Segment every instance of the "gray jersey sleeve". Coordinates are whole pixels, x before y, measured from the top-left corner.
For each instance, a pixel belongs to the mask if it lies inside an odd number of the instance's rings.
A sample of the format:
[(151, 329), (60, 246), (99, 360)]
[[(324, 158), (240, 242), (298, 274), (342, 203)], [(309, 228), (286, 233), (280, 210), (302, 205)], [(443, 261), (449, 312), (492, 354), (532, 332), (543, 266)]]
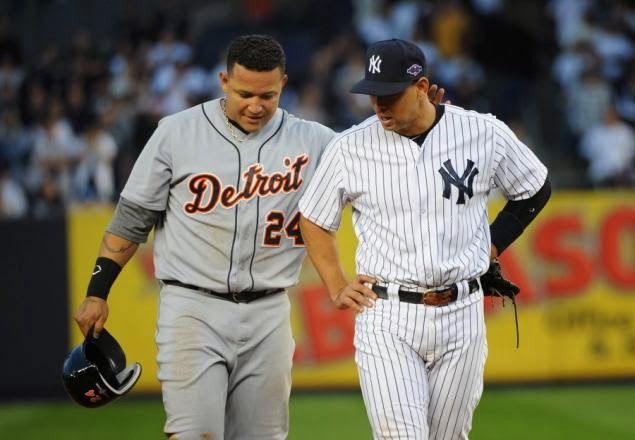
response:
[(174, 131), (169, 129), (170, 123), (169, 119), (163, 119), (143, 149), (134, 166), (130, 176), (121, 194), (126, 199), (147, 209), (158, 211), (162, 211), (166, 209), (173, 169), (171, 145), (174, 145), (172, 138)]
[(115, 213), (107, 229), (108, 232), (135, 243), (145, 243), (149, 234), (152, 229), (160, 220), (164, 212), (150, 210), (127, 200), (121, 197), (116, 208)]
[(511, 129), (505, 124), (498, 120), (494, 120), (494, 141), (496, 154), (500, 156), (500, 160), (494, 174), (494, 180), (496, 185), (503, 193), (508, 200), (519, 200), (526, 199), (537, 193), (544, 184), (547, 176), (547, 169), (528, 146), (518, 139)]
[(347, 195), (345, 187), (345, 177), (343, 165), (343, 158), (336, 137), (332, 143), (327, 146), (316, 171), (299, 203), (299, 209), (303, 216), (324, 229), (334, 231), (338, 229), (341, 221), (342, 211), (347, 201)]

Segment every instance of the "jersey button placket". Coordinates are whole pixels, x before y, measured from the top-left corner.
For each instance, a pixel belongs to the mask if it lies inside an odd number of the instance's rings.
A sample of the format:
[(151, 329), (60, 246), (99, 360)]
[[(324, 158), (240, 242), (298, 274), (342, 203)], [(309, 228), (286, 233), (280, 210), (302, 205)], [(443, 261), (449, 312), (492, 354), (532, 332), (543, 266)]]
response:
[(252, 254), (254, 251), (252, 244), (256, 225), (256, 196), (248, 201), (243, 201), (238, 205), (239, 213), (238, 234), (236, 244), (239, 250), (236, 254), (236, 258), (238, 271), (236, 275), (242, 290), (251, 287), (252, 283), (249, 271)]
[[(427, 214), (425, 201), (425, 193), (419, 189), (417, 195), (410, 198), (414, 205), (411, 212), (410, 220), (416, 239), (412, 241), (416, 263), (414, 266), (415, 273), (411, 274), (421, 283), (425, 284), (425, 271), (426, 267), (425, 262), (425, 254), (428, 244), (427, 237), (423, 232), (427, 230), (423, 225)], [(410, 188), (425, 188), (425, 180), (423, 176), (424, 171), (423, 167), (418, 165), (418, 160), (413, 169), (414, 181)]]
[(237, 209), (236, 214), (238, 217), (237, 227), (235, 233), (236, 235), (233, 241), (233, 251), (231, 279), (231, 289), (230, 293), (241, 291), (244, 287), (241, 275), (243, 271), (242, 264), (242, 249), (244, 248), (242, 245), (242, 237), (244, 233), (241, 228), (240, 221), (244, 214), (239, 202), (236, 208)]

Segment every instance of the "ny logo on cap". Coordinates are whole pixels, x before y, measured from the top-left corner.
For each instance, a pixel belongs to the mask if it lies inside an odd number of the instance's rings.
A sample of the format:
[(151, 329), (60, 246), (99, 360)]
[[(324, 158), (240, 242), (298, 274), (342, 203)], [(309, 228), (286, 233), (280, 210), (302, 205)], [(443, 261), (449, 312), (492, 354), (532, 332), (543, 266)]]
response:
[(368, 71), (373, 74), (380, 73), (381, 71), (380, 67), (382, 60), (379, 56), (380, 55), (372, 55), (370, 58), (369, 63), (369, 67)]

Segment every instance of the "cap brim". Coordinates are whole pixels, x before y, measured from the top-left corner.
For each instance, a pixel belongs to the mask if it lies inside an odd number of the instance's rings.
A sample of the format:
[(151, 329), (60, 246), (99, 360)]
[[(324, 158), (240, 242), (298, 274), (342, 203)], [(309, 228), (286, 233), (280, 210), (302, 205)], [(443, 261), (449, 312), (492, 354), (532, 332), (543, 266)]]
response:
[(351, 89), (351, 93), (378, 96), (385, 96), (397, 94), (406, 89), (406, 88), (413, 83), (411, 81), (405, 82), (383, 82), (364, 79), (356, 83)]

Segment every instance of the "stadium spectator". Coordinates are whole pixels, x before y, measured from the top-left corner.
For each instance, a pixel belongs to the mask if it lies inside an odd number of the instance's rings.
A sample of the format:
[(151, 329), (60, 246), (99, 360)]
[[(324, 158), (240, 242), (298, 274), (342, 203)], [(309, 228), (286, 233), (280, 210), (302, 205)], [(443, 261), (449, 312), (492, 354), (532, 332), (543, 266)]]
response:
[(10, 53), (0, 53), (0, 107), (16, 101), (18, 98), (19, 91), (25, 76), (24, 69), (18, 62), (15, 56)]
[(106, 202), (114, 202), (115, 196), (114, 162), (118, 148), (112, 135), (103, 129), (101, 120), (93, 115), (79, 141), (81, 153), (74, 177), (74, 199), (81, 202), (91, 201)]
[(616, 102), (616, 107), (620, 117), (635, 127), (635, 60), (631, 63), (630, 68), (618, 87)]
[(303, 119), (315, 121), (325, 125), (330, 123), (328, 116), (323, 109), (321, 91), (317, 83), (313, 82), (309, 82), (304, 84), (299, 94), (298, 99), (294, 107), (289, 109), (292, 114)]
[(59, 199), (63, 202), (69, 200), (71, 193), (71, 181), (75, 166), (80, 156), (80, 151), (75, 133), (65, 117), (62, 102), (58, 99), (52, 99), (47, 106), (47, 110), (40, 123), (35, 129), (34, 138), (34, 146), (31, 161), (29, 181), (30, 188), (36, 197), (43, 197), (49, 201)]
[(591, 127), (584, 135), (580, 143), (579, 149), (581, 156), (588, 160), (588, 177), (595, 187), (629, 187), (633, 185), (635, 176), (635, 130), (619, 119), (615, 108), (610, 105), (605, 114), (603, 120)]
[(28, 209), (28, 202), (26, 194), (20, 184), (11, 177), (9, 164), (6, 160), (0, 159), (0, 219), (5, 218), (10, 218), (14, 219), (26, 216)]
[(581, 79), (575, 86), (567, 89), (567, 113), (569, 126), (574, 135), (578, 138), (591, 126), (602, 119), (609, 107), (612, 97), (612, 91), (610, 86), (599, 74), (595, 69), (589, 69), (582, 74)]
[(0, 160), (5, 162), (12, 177), (21, 182), (24, 178), (27, 170), (28, 162), (33, 142), (32, 131), (23, 125), (20, 116), (19, 108), (15, 105), (10, 105), (3, 108), (0, 114)]
[(598, 67), (600, 63), (599, 58), (588, 42), (580, 41), (569, 47), (567, 47), (556, 56), (552, 65), (552, 74), (554, 79), (564, 91), (577, 86), (584, 72), (591, 70)]

